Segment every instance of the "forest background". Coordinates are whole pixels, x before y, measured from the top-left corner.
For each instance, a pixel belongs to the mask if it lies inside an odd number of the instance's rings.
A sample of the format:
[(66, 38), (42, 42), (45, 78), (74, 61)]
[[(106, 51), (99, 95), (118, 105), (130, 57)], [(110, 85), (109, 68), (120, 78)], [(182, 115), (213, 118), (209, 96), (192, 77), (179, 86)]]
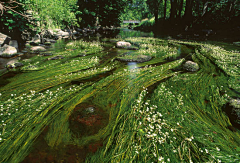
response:
[(240, 29), (240, 1), (236, 0), (120, 0), (116, 1), (110, 0), (38, 0), (2, 0), (0, 3), (0, 22), (1, 32), (17, 39), (21, 37), (23, 33), (31, 33), (33, 36), (47, 29), (52, 29), (59, 28), (63, 29), (86, 28), (95, 28), (100, 25), (103, 27), (116, 27), (120, 26), (123, 20), (140, 20), (141, 22), (138, 28), (143, 30), (145, 29), (152, 30), (156, 32), (166, 30), (170, 33), (178, 34), (182, 32), (197, 31), (207, 32), (221, 30), (221, 34), (224, 36), (234, 37)]

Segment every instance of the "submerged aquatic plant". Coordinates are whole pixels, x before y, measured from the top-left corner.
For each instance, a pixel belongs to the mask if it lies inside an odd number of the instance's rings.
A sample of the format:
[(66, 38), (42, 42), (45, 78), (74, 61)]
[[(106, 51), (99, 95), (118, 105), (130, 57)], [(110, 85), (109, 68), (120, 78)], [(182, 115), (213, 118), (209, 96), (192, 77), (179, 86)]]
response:
[[(34, 145), (36, 140), (40, 134), (45, 132), (44, 139), (48, 147), (52, 150), (72, 145), (80, 148), (84, 147), (97, 153), (90, 153), (84, 162), (222, 162), (238, 162), (240, 138), (239, 129), (234, 132), (228, 129), (232, 125), (222, 108), (229, 100), (231, 96), (235, 96), (239, 89), (234, 83), (238, 83), (239, 71), (239, 52), (231, 52), (212, 45), (174, 40), (168, 41), (155, 38), (129, 38), (125, 39), (141, 49), (137, 53), (154, 57), (151, 61), (141, 63), (131, 67), (115, 60), (116, 56), (104, 50), (100, 43), (79, 41), (71, 42), (66, 45), (66, 50), (54, 52), (53, 56), (61, 55), (66, 57), (60, 60), (48, 60), (49, 56), (35, 56), (30, 61), (26, 61), (25, 66), (35, 66), (36, 69), (22, 68), (22, 73), (10, 79), (10, 83), (0, 88), (0, 153), (0, 162), (21, 162), (30, 152)], [(107, 123), (92, 134), (82, 134), (71, 128), (70, 117), (75, 113), (76, 107), (86, 103), (92, 106), (99, 106), (106, 114)], [(185, 60), (185, 56), (189, 57), (200, 66), (199, 72), (183, 73), (181, 67)], [(84, 125), (91, 129), (95, 121), (88, 123), (86, 118), (78, 114), (75, 118)], [(191, 54), (183, 55), (177, 50), (183, 45), (192, 48)], [(97, 152), (93, 147), (92, 142), (104, 142)], [(102, 117), (98, 115), (92, 115), (93, 118)], [(168, 60), (172, 55), (175, 60)]]

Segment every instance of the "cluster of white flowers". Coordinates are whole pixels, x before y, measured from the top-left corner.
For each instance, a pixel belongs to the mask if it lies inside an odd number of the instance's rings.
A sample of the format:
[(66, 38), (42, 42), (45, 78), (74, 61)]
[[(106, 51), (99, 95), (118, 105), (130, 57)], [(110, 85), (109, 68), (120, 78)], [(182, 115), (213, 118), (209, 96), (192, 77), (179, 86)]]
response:
[(73, 93), (82, 89), (82, 85), (76, 86), (73, 85), (67, 89), (62, 89), (64, 88), (60, 87), (55, 90), (46, 90), (45, 92), (41, 92), (37, 93), (37, 92), (33, 90), (29, 90), (29, 93), (25, 93), (21, 95), (17, 96), (16, 94), (11, 94), (11, 96), (8, 100), (4, 101), (0, 101), (0, 120), (1, 118), (0, 127), (0, 142), (5, 140), (6, 138), (10, 136), (12, 132), (16, 130), (21, 126), (22, 126), (23, 122), (26, 122), (31, 119), (36, 117), (36, 114), (40, 113), (39, 114), (47, 108), (52, 105), (53, 102), (57, 101), (63, 97), (61, 96), (64, 96)]

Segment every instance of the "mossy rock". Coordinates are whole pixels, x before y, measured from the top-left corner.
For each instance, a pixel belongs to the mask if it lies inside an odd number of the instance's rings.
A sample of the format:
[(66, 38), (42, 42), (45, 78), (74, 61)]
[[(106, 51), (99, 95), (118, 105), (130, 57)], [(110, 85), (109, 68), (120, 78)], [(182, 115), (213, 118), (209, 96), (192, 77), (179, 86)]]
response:
[(39, 55), (46, 56), (52, 56), (54, 54), (50, 53), (42, 53)]
[(131, 45), (131, 46), (126, 48), (126, 49), (131, 50), (138, 50), (140, 49), (136, 46)]
[(191, 61), (187, 61), (184, 65), (183, 63), (183, 68), (188, 71), (195, 72), (199, 70), (199, 65), (196, 63)]
[(38, 67), (34, 65), (27, 65), (29, 66), (24, 66), (21, 70), (25, 71), (29, 71), (38, 70)]
[(14, 68), (23, 66), (24, 64), (20, 62), (16, 59), (11, 61), (10, 61), (6, 64), (6, 68)]
[(64, 57), (60, 55), (56, 55), (58, 56), (55, 56), (47, 59), (49, 60), (53, 60), (64, 59)]
[(150, 56), (140, 54), (137, 52), (128, 52), (126, 53), (125, 53), (122, 55), (118, 57), (117, 56), (117, 60), (127, 62), (138, 62), (140, 63), (149, 61), (153, 58)]

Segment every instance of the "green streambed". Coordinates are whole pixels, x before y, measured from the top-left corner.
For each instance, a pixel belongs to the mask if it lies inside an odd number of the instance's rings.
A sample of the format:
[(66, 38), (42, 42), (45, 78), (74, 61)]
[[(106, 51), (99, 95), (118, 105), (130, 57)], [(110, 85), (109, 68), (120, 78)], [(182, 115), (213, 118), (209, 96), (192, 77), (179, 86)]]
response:
[[(25, 62), (20, 73), (14, 75), (5, 82), (0, 89), (0, 162), (79, 162), (177, 162), (239, 162), (240, 138), (237, 119), (230, 119), (224, 111), (231, 98), (238, 98), (240, 90), (239, 72), (240, 55), (238, 51), (231, 51), (212, 45), (193, 42), (188, 42), (173, 40), (166, 40), (148, 37), (130, 37), (124, 39), (140, 49), (133, 52), (152, 57), (150, 61), (140, 63), (134, 62), (120, 62), (117, 57), (132, 50), (114, 48), (116, 41), (121, 39), (100, 39), (101, 42), (92, 41), (88, 42), (81, 40), (66, 44), (65, 50), (55, 51), (52, 56), (36, 56)], [(188, 72), (181, 67), (188, 59), (199, 64), (199, 70), (195, 72)], [(56, 56), (62, 56), (62, 59), (53, 60), (47, 59)]]

